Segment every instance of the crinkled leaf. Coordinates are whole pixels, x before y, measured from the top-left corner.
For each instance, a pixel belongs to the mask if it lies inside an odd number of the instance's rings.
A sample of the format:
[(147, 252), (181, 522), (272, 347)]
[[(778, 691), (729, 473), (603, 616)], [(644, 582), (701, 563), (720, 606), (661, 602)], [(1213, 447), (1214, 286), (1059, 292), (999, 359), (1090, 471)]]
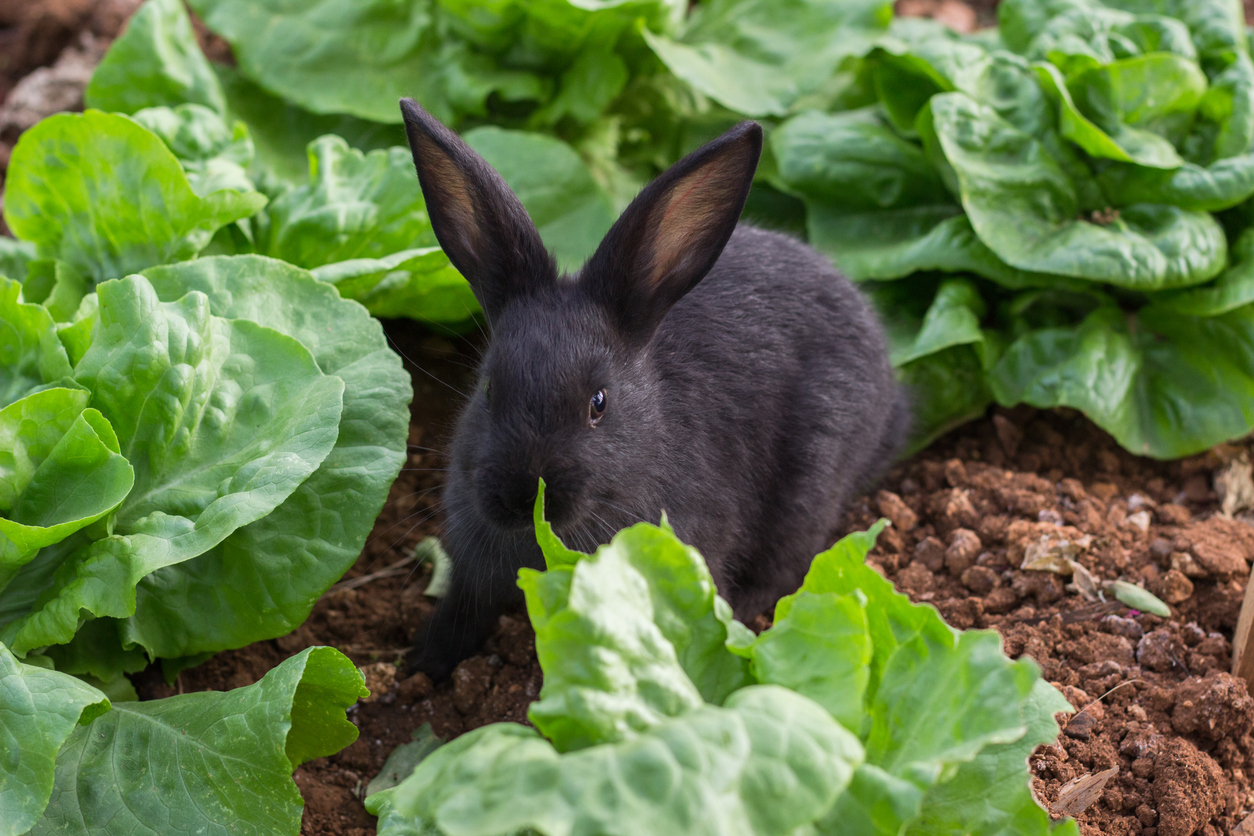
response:
[[(985, 305), (978, 288), (971, 280), (963, 278), (950, 278), (942, 282), (921, 321), (890, 321), (890, 358), (894, 366), (899, 367), (954, 346), (981, 343), (985, 336), (979, 324), (985, 313)], [(892, 310), (901, 310), (902, 306), (896, 304)], [(902, 325), (906, 326), (904, 333), (899, 330)]]
[(913, 361), (898, 369), (899, 380), (909, 393), (913, 407), (911, 433), (907, 448), (913, 452), (921, 449), (943, 433), (982, 415), (993, 400), (982, 355), (971, 346), (960, 345)]
[(367, 808), (379, 815), (381, 836), (419, 832), (423, 826), (445, 833), (507, 834), (530, 828), (543, 835), (586, 836), (647, 833), (666, 834), (790, 834), (828, 809), (847, 784), (862, 755), (858, 742), (819, 706), (804, 697), (775, 686), (752, 686), (732, 694), (725, 707), (703, 706), (657, 726), (634, 740), (594, 746), (562, 755), (530, 729), (510, 724), (494, 724), (468, 733), (433, 753), (399, 787), (370, 797)]
[(283, 0), (193, 0), (190, 4), (210, 28), (231, 43), (241, 72), (267, 89), (314, 113), (341, 113), (383, 123), (401, 123), (397, 100), (412, 95), (440, 120), (450, 124), (463, 114), (484, 114), (487, 97), (493, 93), (507, 101), (542, 100), (547, 92), (540, 78), (526, 71), (505, 69), (485, 55), (474, 52), (465, 43), (440, 31), (432, 3), (394, 3), (389, 0), (329, 0), (312, 5), (292, 4)]
[(1150, 294), (1150, 300), (1156, 306), (1183, 315), (1204, 317), (1220, 315), (1244, 306), (1254, 303), (1254, 229), (1246, 229), (1231, 248), (1232, 260), (1230, 265), (1213, 283), (1178, 291), (1167, 291)]
[(414, 172), (409, 150), (399, 147), (365, 153), (352, 148), (338, 136), (323, 136), (309, 145), (309, 182), (278, 197), (267, 208), (265, 221), (258, 233), (258, 252), (307, 268), (358, 258), (380, 258), (417, 246), (434, 246), (436, 242)]
[(0, 410), (0, 441), (8, 454), (0, 469), (0, 588), (42, 548), (58, 542), (116, 510), (134, 485), (134, 469), (119, 453), (118, 440), (107, 420), (96, 409), (83, 409), (89, 397), (87, 391), (55, 388), (36, 392)]
[(1079, 831), (1073, 819), (1054, 824), (1032, 795), (1030, 778), (1025, 769), (1028, 757), (1037, 746), (1055, 741), (1059, 729), (1053, 718), (1055, 713), (1073, 710), (1057, 690), (1044, 680), (1037, 679), (1023, 706), (1023, 717), (1028, 732), (1014, 742), (986, 746), (975, 759), (961, 764), (953, 778), (929, 789), (924, 798), (920, 817), (905, 832), (911, 836), (942, 832), (972, 832), (990, 836), (1025, 836), (1052, 833), (1062, 836), (1075, 836)]
[(465, 141), (500, 173), (512, 190), (517, 194), (537, 228), (546, 246), (557, 258), (560, 268), (574, 271), (591, 255), (616, 218), (609, 196), (595, 181), (577, 152), (559, 140), (539, 134), (506, 130), (494, 127), (481, 127), (468, 132), (464, 137)]
[(850, 214), (866, 211), (953, 205), (952, 200), (939, 176), (918, 145), (901, 138), (882, 118), (876, 108), (863, 109), (832, 114), (808, 111), (791, 118), (770, 134), (770, 147), (775, 159), (779, 177), (789, 189), (807, 199)]
[(1078, 326), (1046, 328), (1029, 333), (1011, 344), (988, 377), (998, 401), (1004, 404), (1026, 402), (1039, 407), (1067, 406), (1080, 410), (1132, 452), (1162, 458), (1175, 458), (1198, 452), (1224, 440), (1244, 435), (1254, 423), (1254, 306), (1247, 305), (1213, 317), (1197, 317), (1179, 314), (1165, 306), (1151, 306), (1130, 317), (1114, 306), (1104, 306), (1090, 314)]
[(60, 114), (45, 119), (21, 136), (9, 164), (4, 207), (5, 221), (18, 237), (36, 243), (41, 257), (61, 259), (95, 282), (121, 277), (150, 266), (193, 257), (220, 226), (254, 214), (266, 201), (256, 192), (217, 191), (203, 198), (195, 195), (179, 163), (158, 137), (125, 116), (89, 111), (84, 114)]
[(188, 15), (181, 0), (147, 0), (130, 19), (122, 35), (116, 39), (94, 72), (83, 98), (90, 108), (131, 114), (145, 108), (161, 106), (173, 107), (186, 103), (203, 105), (223, 115), (226, 109), (223, 93), (214, 73), (198, 44)]
[(37, 257), (36, 248), (32, 242), (20, 241), (4, 235), (0, 235), (0, 278), (7, 278), (20, 283), (26, 279), (28, 264)]
[[(551, 533), (536, 529), (550, 569), (544, 573), (525, 570), (519, 576), (536, 633), (537, 652), (546, 675), (540, 701), (531, 705), (529, 717), (562, 751), (629, 737), (706, 701), (717, 703), (749, 681), (747, 661), (726, 648), (732, 621), (729, 607), (719, 598), (703, 557), (693, 548), (682, 543), (670, 529), (642, 523), (619, 532), (610, 543), (588, 557), (566, 550)], [(542, 512), (542, 493), (537, 502), (537, 518)]]
[[(1079, 145), (1091, 156), (1125, 162), (1156, 169), (1175, 170), (1185, 163), (1170, 140), (1151, 131), (1135, 128), (1123, 123), (1117, 114), (1108, 114), (1103, 126), (1096, 124), (1077, 106), (1062, 74), (1053, 64), (1037, 64), (1035, 69), (1043, 87), (1059, 105), (1059, 128), (1063, 136)], [(1189, 64), (1195, 71), (1195, 65)]]
[(303, 802), (290, 773), (305, 760), (332, 754), (357, 739), (357, 729), (343, 714), (358, 698), (368, 695), (360, 673), (347, 658), (332, 648), (314, 647), (284, 661), (255, 684), (227, 692), (200, 692), (144, 702), (115, 703), (111, 710), (72, 733), (57, 759), (55, 785), (46, 811), (31, 833), (82, 834), (120, 832), (157, 835), (180, 831), (220, 835), (242, 832), (294, 833), (299, 829)]
[(1208, 80), (1195, 60), (1163, 51), (1119, 60), (1083, 71), (1067, 80), (1067, 87), (1079, 111), (1126, 147), (1135, 148), (1137, 161), (1163, 168), (1172, 167), (1180, 162), (1172, 144), (1182, 141), (1191, 126), (1194, 114), (1207, 88)]
[(1226, 256), (1226, 240), (1219, 225), (1211, 215), (1167, 206), (1140, 204), (1124, 207), (1107, 226), (1079, 218), (1079, 204), (1072, 180), (1036, 139), (1013, 126), (991, 109), (958, 92), (933, 96), (921, 117), (923, 138), (932, 158), (944, 161), (954, 171), (962, 202), (975, 232), (985, 244), (1006, 262), (1021, 269), (1059, 274), (1140, 289), (1179, 287), (1203, 282), (1221, 272)]
[(860, 729), (865, 709), (864, 698), (869, 679), (872, 648), (864, 602), (856, 595), (801, 593), (793, 599), (786, 617), (778, 619), (752, 646), (753, 673), (759, 682), (784, 686), (817, 702), (847, 728)]
[(878, 0), (716, 0), (696, 6), (680, 34), (673, 38), (644, 31), (650, 47), (674, 74), (734, 112), (752, 116), (783, 115), (811, 99), (820, 106), (830, 94), (833, 77), (846, 58), (863, 55), (891, 20), (891, 4)]
[(71, 367), (64, 348), (58, 338), (52, 317), (43, 306), (25, 303), (21, 299), (22, 286), (16, 282), (0, 278), (0, 408), (5, 407), (47, 382), (54, 383), (71, 376)]
[(263, 518), (235, 531), (217, 546), (193, 560), (156, 571), (138, 585), (136, 613), (122, 625), (125, 640), (139, 642), (162, 656), (177, 657), (236, 647), (288, 633), (304, 621), (316, 600), (357, 558), (405, 458), (412, 387), (399, 358), (389, 347), (380, 325), (357, 304), (340, 299), (334, 290), (293, 266), (259, 256), (211, 257), (149, 270), (147, 276), (161, 300), (176, 300), (190, 291), (202, 292), (220, 315), (254, 322), (298, 340), (312, 355), (322, 372), (343, 379), (343, 407), (334, 446), (317, 468), (284, 502)]
[(71, 676), (20, 662), (0, 643), (0, 737), (5, 743), (0, 752), (0, 836), (18, 836), (29, 831), (42, 814), (52, 794), (57, 753), (78, 725), (109, 709), (110, 703), (103, 693)]
[(254, 150), (246, 128), (239, 121), (232, 127), (217, 113), (201, 105), (186, 104), (173, 107), (157, 107), (142, 109), (131, 117), (160, 137), (179, 160), (194, 192), (202, 197), (223, 189), (231, 189), (242, 192), (256, 191), (247, 171), (253, 160)]
[(403, 250), (380, 259), (352, 259), (316, 267), (311, 271), (318, 280), (334, 285), (342, 296), (361, 302), (375, 316), (387, 318), (404, 316), (426, 322), (455, 326), (467, 322), (480, 313), (480, 308), (468, 284), (438, 246)]
[(147, 280), (134, 276), (100, 285), (91, 346), (74, 367), (75, 380), (91, 392), (93, 405), (116, 431), (121, 453), (135, 469), (135, 485), (114, 517), (112, 533), (68, 557), (29, 614), (4, 628), (14, 652), (70, 641), (79, 625), (81, 609), (99, 616), (128, 617), (135, 611), (135, 584), (156, 569), (186, 561), (215, 546), (234, 531), (269, 514), (318, 468), (337, 441), (344, 382), (321, 372), (310, 353), (297, 340), (247, 320), (212, 317), (206, 295), (192, 292), (175, 302), (162, 303)]
[(238, 69), (218, 64), (214, 69), (224, 92), (231, 115), (245, 122), (255, 149), (258, 166), (272, 173), (282, 182), (298, 184), (308, 181), (309, 167), (308, 145), (317, 138), (330, 134), (343, 137), (352, 147), (367, 151), (405, 145), (406, 140), (403, 126), (367, 121), (343, 114), (315, 114), (269, 92), (243, 75)]

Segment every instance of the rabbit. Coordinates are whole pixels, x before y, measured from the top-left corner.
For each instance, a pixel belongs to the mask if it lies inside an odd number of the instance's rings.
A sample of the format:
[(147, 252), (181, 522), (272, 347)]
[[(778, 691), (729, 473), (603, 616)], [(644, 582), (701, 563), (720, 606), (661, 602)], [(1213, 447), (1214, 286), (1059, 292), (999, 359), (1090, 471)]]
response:
[(490, 334), (475, 388), (457, 422), (443, 496), (451, 583), (416, 644), (411, 667), (440, 680), (484, 642), (504, 610), (522, 602), (516, 579), (520, 567), (544, 568), (532, 524), (539, 478), (545, 479), (545, 515), (569, 547), (590, 551), (630, 524), (667, 518), (679, 537), (703, 553), (718, 590), (741, 622), (750, 620), (799, 587), (814, 555), (828, 545), (848, 500), (890, 464), (908, 427), (909, 405), (895, 382), (882, 327), (863, 297), (825, 258), (791, 237), (738, 223), (761, 155), (762, 128), (747, 120), (685, 157), (639, 192), (577, 274), (562, 276), (522, 205), (497, 172), (453, 133), (409, 98), (400, 107), (435, 237), (481, 303)]

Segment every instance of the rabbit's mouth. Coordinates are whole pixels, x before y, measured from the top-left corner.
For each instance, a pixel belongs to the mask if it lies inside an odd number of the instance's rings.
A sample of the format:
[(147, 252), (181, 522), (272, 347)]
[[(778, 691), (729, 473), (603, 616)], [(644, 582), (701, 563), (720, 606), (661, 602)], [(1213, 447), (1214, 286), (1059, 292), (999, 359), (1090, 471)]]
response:
[[(534, 524), (538, 482), (521, 478), (502, 485), (496, 485), (480, 492), (481, 506), (489, 520), (500, 529), (512, 532), (531, 528)], [(579, 520), (579, 503), (577, 493), (564, 488), (560, 482), (547, 484), (545, 493), (544, 516), (559, 533), (571, 529)]]

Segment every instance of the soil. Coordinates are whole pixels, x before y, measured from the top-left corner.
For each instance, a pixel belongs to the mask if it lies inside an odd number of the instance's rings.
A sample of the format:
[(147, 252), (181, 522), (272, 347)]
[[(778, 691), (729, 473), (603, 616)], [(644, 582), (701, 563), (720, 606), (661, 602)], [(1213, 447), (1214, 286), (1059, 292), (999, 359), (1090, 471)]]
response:
[[(1030, 655), (1079, 712), (1058, 717), (1065, 728), (1056, 743), (1039, 748), (1030, 761), (1034, 789), (1044, 806), (1076, 815), (1086, 836), (1229, 834), (1254, 810), (1254, 704), (1243, 682), (1231, 677), (1231, 639), (1254, 552), (1254, 524), (1223, 515), (1215, 480), (1252, 453), (1252, 442), (1225, 445), (1200, 456), (1166, 464), (1133, 456), (1077, 413), (1000, 410), (955, 431), (894, 469), (876, 490), (854, 502), (837, 537), (886, 516), (893, 521), (868, 559), (914, 600), (934, 604), (955, 627), (996, 629), (1010, 656)], [(433, 337), (411, 322), (385, 323), (414, 380), (409, 457), (358, 562), (318, 603), (306, 624), (288, 636), (221, 654), (166, 684), (155, 666), (133, 678), (142, 698), (251, 684), (283, 659), (313, 644), (335, 645), (363, 668), (374, 695), (349, 711), (361, 737), (340, 754), (303, 765), (294, 775), (306, 802), (302, 833), (315, 836), (369, 836), (375, 825), (361, 803), (365, 784), (379, 772), (387, 755), (426, 722), (444, 739), (497, 720), (521, 722), (542, 681), (529, 625), (522, 613), (504, 617), (484, 649), (439, 685), (403, 672), (406, 647), (433, 605), (424, 592), (431, 570), (413, 565), (412, 553), (423, 537), (439, 534), (439, 498), (445, 447), (479, 342)], [(77, 109), (89, 71), (139, 0), (0, 0), (0, 178), (16, 135), (34, 119), (60, 109)], [(957, 29), (986, 25), (995, 20), (995, 0), (898, 0), (899, 12), (935, 16)], [(1173, 606), (1166, 619), (1095, 597), (1103, 581), (1139, 582)], [(1025, 564), (1070, 568), (1066, 556), (1084, 568), (1069, 576), (1020, 568)], [(230, 58), (220, 41), (201, 42), (217, 58)]]

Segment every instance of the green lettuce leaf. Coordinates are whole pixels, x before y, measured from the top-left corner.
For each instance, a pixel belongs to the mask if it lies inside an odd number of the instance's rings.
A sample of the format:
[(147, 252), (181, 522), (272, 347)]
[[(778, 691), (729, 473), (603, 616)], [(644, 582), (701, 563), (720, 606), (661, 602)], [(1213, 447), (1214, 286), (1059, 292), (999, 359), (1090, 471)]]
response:
[(308, 181), (309, 167), (308, 145), (316, 139), (329, 134), (340, 136), (353, 147), (365, 152), (406, 145), (403, 126), (369, 121), (342, 114), (320, 114), (311, 112), (266, 90), (233, 67), (213, 65), (224, 93), (230, 115), (245, 123), (255, 147), (257, 167), (269, 172), (281, 183), (300, 184)]
[[(295, 833), (300, 827), (303, 801), (290, 773), (303, 762), (336, 752), (357, 738), (357, 729), (343, 714), (358, 698), (369, 695), (360, 672), (338, 650), (316, 646), (286, 660), (255, 684), (227, 692), (200, 692), (144, 702), (121, 702), (70, 733), (57, 758), (51, 798), (31, 834), (87, 834), (117, 832), (158, 835), (176, 830), (214, 834), (249, 832)], [(63, 674), (43, 672), (62, 688), (77, 680)]]
[(109, 710), (111, 704), (103, 693), (73, 677), (21, 662), (0, 643), (0, 731), (7, 743), (0, 761), (0, 836), (19, 836), (29, 831), (44, 811), (53, 792), (57, 753), (79, 725), (90, 723), (96, 716)]
[(1076, 327), (1042, 328), (1011, 343), (988, 377), (998, 401), (1004, 404), (1024, 402), (1042, 407), (1067, 406), (1082, 411), (1130, 451), (1159, 458), (1183, 457), (1246, 433), (1254, 420), (1254, 306), (1246, 305), (1216, 316), (1200, 317), (1181, 314), (1168, 307), (1152, 305), (1130, 316), (1111, 304), (1094, 311)]
[(247, 171), (253, 160), (255, 150), (242, 121), (230, 126), (215, 112), (201, 105), (185, 104), (174, 107), (153, 107), (137, 111), (132, 117), (159, 137), (180, 161), (192, 190), (199, 196), (204, 197), (220, 190), (230, 189), (244, 193), (257, 190)]
[(434, 324), (456, 327), (469, 321), (481, 311), (469, 285), (438, 246), (403, 250), (380, 259), (360, 258), (315, 267), (311, 272), (318, 280), (334, 285), (342, 296), (359, 301), (372, 315), (386, 318), (403, 316)]
[(977, 236), (1001, 258), (1016, 267), (1146, 290), (1186, 286), (1206, 281), (1222, 270), (1227, 254), (1224, 232), (1211, 215), (1169, 206), (1142, 204), (1127, 205), (1107, 226), (1080, 218), (1076, 188), (1062, 167), (1037, 140), (998, 116), (995, 111), (958, 92), (933, 96), (919, 121), (929, 155), (952, 170), (962, 202)]
[(414, 172), (412, 158), (407, 148), (397, 147), (365, 153), (352, 148), (338, 136), (323, 136), (309, 145), (309, 182), (278, 197), (268, 206), (257, 236), (257, 252), (309, 269), (335, 262), (361, 258), (381, 258), (412, 247), (437, 245)]
[(126, 617), (134, 613), (136, 583), (156, 569), (186, 561), (215, 546), (234, 531), (269, 514), (315, 471), (336, 443), (342, 408), (343, 380), (322, 373), (307, 349), (295, 339), (243, 319), (225, 319), (211, 315), (208, 297), (195, 291), (172, 303), (161, 303), (148, 280), (134, 276), (100, 284), (91, 342), (74, 369), (74, 380), (91, 393), (92, 403), (116, 434), (114, 445), (134, 468), (135, 485), (115, 514), (109, 534), (68, 555), (50, 578), (46, 566), (27, 565), (11, 582), (21, 597), (37, 594), (30, 611), (3, 626), (5, 641), (17, 653), (72, 640), (84, 609), (97, 616)]
[(484, 115), (488, 96), (493, 93), (506, 101), (543, 100), (548, 92), (542, 79), (529, 72), (501, 68), (486, 55), (478, 54), (462, 41), (442, 33), (431, 3), (397, 3), (386, 0), (331, 0), (311, 6), (294, 6), (281, 0), (194, 0), (190, 5), (212, 30), (230, 42), (241, 71), (263, 87), (313, 113), (346, 114), (381, 123), (401, 123), (397, 100), (412, 95), (440, 120), (451, 124), (462, 114)]
[(69, 378), (72, 371), (65, 349), (57, 336), (55, 324), (52, 317), (43, 306), (23, 302), (21, 296), (22, 286), (16, 282), (0, 278), (0, 409), (5, 407), (40, 387), (47, 381), (58, 382)]
[(494, 127), (481, 127), (465, 133), (464, 140), (498, 171), (526, 208), (547, 248), (556, 256), (561, 269), (575, 270), (590, 256), (616, 218), (610, 198), (595, 180), (577, 153), (559, 140), (539, 134), (505, 130)]
[(163, 657), (185, 657), (235, 647), (288, 633), (304, 621), (318, 597), (355, 562), (405, 458), (412, 386), (398, 356), (389, 347), (380, 325), (355, 303), (340, 299), (333, 289), (291, 265), (258, 256), (204, 258), (149, 270), (146, 275), (159, 299), (172, 302), (193, 291), (206, 295), (213, 310), (235, 320), (246, 320), (300, 341), (322, 372), (343, 380), (343, 408), (333, 446), (314, 472), (268, 515), (231, 533), (224, 541), (193, 560), (159, 569), (139, 583), (135, 613), (119, 626), (123, 643), (138, 643)]
[(204, 106), (220, 114), (226, 111), (224, 96), (212, 69), (196, 41), (189, 16), (179, 0), (147, 0), (130, 19), (122, 35), (116, 39), (94, 72), (84, 94), (86, 106), (102, 110), (131, 114), (145, 108), (161, 106), (174, 107), (188, 103)]
[(18, 240), (0, 234), (0, 278), (6, 278), (19, 282), (23, 282), (27, 274), (28, 265), (37, 257), (36, 248), (32, 243)]
[(560, 552), (546, 573), (524, 570), (519, 577), (537, 633), (537, 652), (546, 676), (540, 699), (529, 708), (528, 717), (561, 751), (630, 738), (707, 702), (718, 703), (749, 680), (747, 662), (727, 649), (731, 609), (718, 597), (703, 558), (693, 549), (681, 543), (669, 530), (641, 523), (619, 533), (608, 545), (572, 564), (561, 565), (568, 553)]
[(110, 424), (98, 410), (85, 408), (90, 396), (86, 390), (53, 388), (33, 393), (0, 410), (0, 439), (7, 454), (0, 468), (0, 589), (42, 548), (58, 542), (116, 510), (134, 485), (134, 469), (119, 452), (119, 442)]
[(750, 116), (782, 115), (811, 101), (820, 106), (831, 97), (834, 77), (846, 58), (862, 56), (891, 21), (891, 4), (876, 0), (715, 0), (697, 6), (676, 38), (644, 31), (647, 43), (674, 74), (730, 110)]
[(177, 159), (154, 134), (124, 116), (88, 111), (83, 115), (61, 114), (45, 119), (23, 134), (14, 149), (7, 174), (4, 220), (18, 237), (36, 244), (42, 258), (59, 259), (94, 282), (120, 277), (153, 265), (190, 258), (206, 245), (218, 227), (256, 213), (266, 201), (260, 194), (221, 190), (202, 198), (194, 193)]
[(611, 834), (791, 834), (829, 808), (849, 781), (862, 753), (855, 738), (812, 701), (778, 686), (750, 686), (734, 693), (723, 707), (705, 705), (657, 725), (641, 736), (620, 743), (599, 745), (562, 755), (530, 729), (512, 724), (496, 724), (477, 729), (438, 749), (419, 764), (412, 776), (395, 788), (368, 797), (367, 808), (379, 815), (380, 836), (418, 832), (504, 834), (531, 828), (539, 833), (584, 836)]
[(1175, 291), (1162, 291), (1148, 295), (1153, 306), (1181, 315), (1203, 317), (1220, 315), (1254, 303), (1254, 229), (1245, 229), (1233, 246), (1231, 264), (1215, 281), (1206, 285)]

